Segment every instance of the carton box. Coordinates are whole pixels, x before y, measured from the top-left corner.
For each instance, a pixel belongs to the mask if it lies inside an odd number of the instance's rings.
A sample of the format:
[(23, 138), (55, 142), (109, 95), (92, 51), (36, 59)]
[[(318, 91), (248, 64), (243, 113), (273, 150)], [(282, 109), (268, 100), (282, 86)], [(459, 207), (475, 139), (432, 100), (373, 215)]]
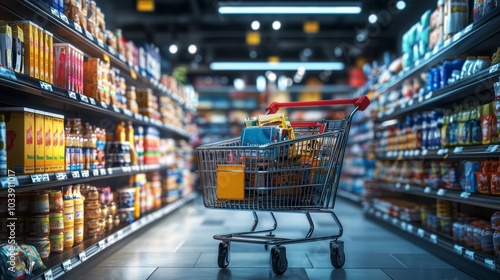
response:
[(65, 137), (64, 116), (57, 114), (52, 114), (53, 118), (53, 133), (52, 142), (53, 146), (54, 172), (65, 171)]
[(53, 39), (53, 34), (47, 31), (45, 31), (46, 41), (46, 53), (48, 54), (47, 59), (48, 82), (52, 84), (54, 83), (54, 77), (53, 79), (54, 71), (54, 60)]
[(35, 24), (29, 21), (19, 21), (14, 23), (23, 30), (24, 42), (24, 49), (25, 47), (24, 55), (24, 73), (32, 77), (35, 77), (39, 74), (34, 72), (39, 67), (35, 67), (35, 59), (36, 53), (35, 55), (35, 50), (38, 47), (35, 47), (36, 30)]
[(7, 137), (8, 169), (12, 170), (19, 174), (33, 174), (35, 170), (35, 152), (34, 129), (34, 110), (32, 109), (21, 107), (0, 107), (0, 111), (4, 114), (6, 123)]
[(45, 147), (44, 151), (45, 155), (45, 172), (53, 172), (54, 168), (54, 164), (52, 139), (53, 123), (53, 119), (52, 114), (48, 113), (47, 112), (44, 116), (44, 141)]
[(64, 88), (68, 90), (77, 92), (82, 93), (83, 81), (83, 53), (69, 44), (64, 44), (56, 43), (58, 44), (53, 44), (54, 48), (54, 59), (55, 63), (54, 76), (54, 84), (60, 87)]
[(45, 135), (44, 124), (45, 112), (37, 110), (35, 110), (34, 121), (35, 143), (35, 173), (41, 173), (45, 172)]
[(13, 55), (12, 53), (13, 61), (12, 60), (13, 67), (15, 72), (19, 73), (24, 74), (24, 34), (22, 28), (16, 25), (11, 25), (12, 30), (12, 34), (13, 44), (12, 49)]
[(8, 22), (0, 21), (0, 65), (10, 69), (13, 69), (12, 62), (12, 31), (11, 27), (6, 23)]
[(39, 75), (39, 79), (43, 81), (46, 81), (46, 74), (45, 67), (46, 69), (45, 58), (45, 38), (43, 30), (39, 27), (37, 28), (38, 38), (39, 47), (38, 50), (38, 59)]

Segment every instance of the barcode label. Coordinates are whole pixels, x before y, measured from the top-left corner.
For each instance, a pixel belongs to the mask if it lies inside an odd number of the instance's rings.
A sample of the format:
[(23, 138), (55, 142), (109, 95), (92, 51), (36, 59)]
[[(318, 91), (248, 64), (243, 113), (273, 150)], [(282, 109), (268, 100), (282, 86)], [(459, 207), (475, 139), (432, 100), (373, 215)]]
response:
[(93, 169), (92, 172), (94, 177), (100, 176), (99, 175), (99, 170), (95, 169)]
[(68, 261), (63, 262), (62, 267), (63, 265), (63, 269), (66, 273), (67, 272), (72, 269), (72, 265), (71, 260), (66, 260)]
[(80, 178), (80, 172), (78, 171), (73, 171), (71, 172), (72, 176), (73, 179)]
[(85, 252), (86, 251), (82, 252), (79, 254), (79, 258), (81, 262), (83, 262), (87, 260), (87, 257)]
[(56, 179), (59, 180), (66, 180), (67, 178), (67, 174), (65, 172), (61, 172), (59, 173), (55, 173)]

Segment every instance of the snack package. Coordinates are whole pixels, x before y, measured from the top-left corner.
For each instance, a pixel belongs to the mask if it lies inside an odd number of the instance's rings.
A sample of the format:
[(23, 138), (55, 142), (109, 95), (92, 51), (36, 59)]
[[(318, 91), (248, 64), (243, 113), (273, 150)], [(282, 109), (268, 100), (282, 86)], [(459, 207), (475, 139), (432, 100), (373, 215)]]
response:
[(477, 182), (475, 173), (479, 171), (481, 165), (477, 162), (471, 161), (466, 161), (464, 164), (464, 173), (463, 184), (462, 186), (465, 191), (473, 193), (477, 192), (478, 190)]
[(2, 243), (0, 246), (0, 270), (2, 279), (9, 280), (13, 280), (24, 279), (26, 275), (26, 267), (21, 257), (22, 253), (19, 248), (18, 244), (12, 244)]

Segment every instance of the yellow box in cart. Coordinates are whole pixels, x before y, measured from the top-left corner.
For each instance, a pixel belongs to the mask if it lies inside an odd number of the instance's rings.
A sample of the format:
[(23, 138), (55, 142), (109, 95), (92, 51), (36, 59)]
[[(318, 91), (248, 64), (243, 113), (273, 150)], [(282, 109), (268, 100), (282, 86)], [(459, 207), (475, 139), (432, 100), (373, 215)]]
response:
[(65, 171), (65, 137), (64, 116), (57, 114), (52, 114), (53, 119), (52, 121), (52, 125), (53, 133), (52, 131), (53, 158), (54, 162), (53, 167), (53, 172)]
[(39, 37), (34, 35), (37, 34), (36, 30), (37, 30), (36, 26), (33, 22), (29, 21), (16, 21), (15, 24), (21, 28), (22, 28), (24, 37), (24, 73), (32, 77), (38, 76), (38, 66), (35, 62), (35, 57), (39, 56), (35, 52), (38, 48), (38, 41), (35, 45), (35, 39)]
[(53, 118), (51, 113), (45, 113), (44, 116), (44, 144), (45, 150), (44, 148), (45, 158), (45, 172), (53, 172), (54, 170), (54, 164), (52, 139), (53, 123)]
[(37, 110), (35, 110), (34, 120), (35, 144), (35, 173), (41, 173), (45, 172), (45, 128), (44, 130), (45, 116), (46, 112)]
[(33, 174), (35, 170), (35, 152), (34, 129), (34, 120), (35, 111), (32, 109), (21, 107), (0, 107), (0, 112), (5, 115), (7, 146), (7, 157), (8, 169), (13, 170), (19, 174)]

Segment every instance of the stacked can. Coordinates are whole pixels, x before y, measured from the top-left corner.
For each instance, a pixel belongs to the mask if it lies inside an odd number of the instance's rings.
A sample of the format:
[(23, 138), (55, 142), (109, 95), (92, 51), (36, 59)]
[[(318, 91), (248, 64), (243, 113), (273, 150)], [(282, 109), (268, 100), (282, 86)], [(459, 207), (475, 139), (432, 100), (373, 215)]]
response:
[[(130, 224), (135, 221), (136, 199), (136, 194), (137, 188), (133, 187), (126, 187), (124, 188), (119, 188), (117, 191), (117, 211), (120, 218), (120, 223), (126, 224)], [(140, 211), (140, 207), (139, 209), (138, 211)]]
[(73, 190), (74, 215), (74, 243), (75, 245), (79, 244), (83, 242), (84, 236), (84, 205), (83, 198), (80, 191), (80, 185), (76, 185)]
[(50, 208), (49, 221), (50, 233), (49, 237), (50, 243), (50, 252), (58, 254), (64, 252), (64, 228), (63, 197), (61, 190), (51, 190), (48, 192), (49, 198), (49, 210)]
[(31, 245), (35, 247), (39, 253), (42, 259), (48, 259), (50, 252), (50, 247), (49, 234), (50, 230), (49, 221), (49, 214), (50, 210), (49, 205), (49, 194), (46, 192), (36, 192), (32, 194), (30, 201), (30, 216), (28, 216), (28, 230), (26, 240), (26, 244)]
[(102, 224), (101, 217), (102, 219), (101, 210), (101, 204), (99, 200), (99, 193), (96, 187), (90, 186), (85, 186), (81, 191), (84, 197), (85, 197), (84, 202), (85, 219), (84, 228), (84, 233), (85, 239), (90, 238), (94, 238), (102, 233)]
[(64, 235), (64, 250), (70, 249), (74, 244), (74, 226), (75, 212), (73, 192), (73, 186), (69, 185), (71, 186), (64, 187), (63, 200), (64, 227), (63, 233)]
[(131, 164), (130, 149), (130, 145), (128, 141), (116, 141), (112, 142), (108, 142), (106, 148), (106, 167), (119, 167), (130, 166)]

